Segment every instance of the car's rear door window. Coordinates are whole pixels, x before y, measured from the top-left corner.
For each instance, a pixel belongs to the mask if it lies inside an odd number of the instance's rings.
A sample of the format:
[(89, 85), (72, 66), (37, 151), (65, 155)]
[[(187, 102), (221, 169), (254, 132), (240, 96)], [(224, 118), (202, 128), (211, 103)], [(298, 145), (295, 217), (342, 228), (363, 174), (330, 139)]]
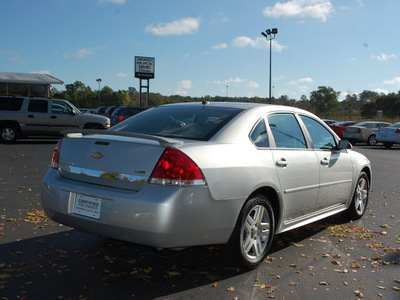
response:
[(304, 136), (295, 116), (293, 114), (285, 113), (280, 113), (278, 114), (272, 114), (268, 116), (268, 123), (274, 138), (276, 147), (279, 148), (307, 148), (307, 145)]

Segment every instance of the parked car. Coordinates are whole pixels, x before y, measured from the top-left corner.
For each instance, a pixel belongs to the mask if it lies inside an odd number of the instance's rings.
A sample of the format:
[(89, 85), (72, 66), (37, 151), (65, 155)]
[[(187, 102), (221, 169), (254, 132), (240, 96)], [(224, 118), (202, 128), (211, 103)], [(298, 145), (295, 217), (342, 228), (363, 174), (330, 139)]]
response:
[(326, 124), (331, 125), (337, 122), (335, 120), (323, 119), (323, 120)]
[(111, 106), (107, 108), (104, 113), (104, 116), (109, 117), (107, 118), (111, 119), (111, 116), (113, 112), (114, 112), (117, 107), (118, 106)]
[(245, 103), (206, 102), (164, 105), (144, 111), (104, 131), (68, 131), (54, 150), (50, 168), (43, 179), (41, 201), (49, 218), (69, 226), (118, 239), (159, 248), (171, 248), (203, 245), (224, 244), (231, 262), (251, 268), (261, 263), (269, 251), (275, 235), (341, 212), (351, 219), (359, 219), (366, 212), (372, 175), (369, 159), (352, 150), (350, 142), (339, 139), (324, 122), (310, 112), (286, 106)]
[(110, 119), (111, 121), (111, 126), (112, 126), (121, 122), (143, 111), (147, 110), (148, 109), (144, 107), (128, 106), (121, 106), (116, 109), (112, 114)]
[(400, 122), (396, 123), (395, 123), (388, 127), (384, 127), (379, 129), (377, 135), (376, 133), (376, 138), (378, 142), (382, 142), (383, 144), (386, 148), (390, 148), (395, 144), (400, 144)]
[(19, 138), (33, 136), (60, 136), (61, 131), (70, 128), (85, 128), (106, 129), (110, 127), (110, 121), (107, 117), (81, 113), (73, 104), (66, 100), (62, 99), (54, 99), (34, 97), (33, 98), (27, 97), (0, 96), (0, 140), (5, 143), (13, 143)]
[(98, 107), (95, 111), (95, 114), (102, 115), (104, 115), (104, 113), (107, 108), (106, 106), (102, 106)]
[(95, 109), (81, 108), (78, 109), (83, 113), (92, 114), (96, 113), (95, 112)]
[(334, 132), (342, 139), (343, 137), (343, 133), (346, 127), (349, 126), (354, 125), (358, 123), (358, 121), (343, 121), (341, 122), (337, 122), (330, 125), (329, 125)]
[(376, 134), (379, 128), (391, 126), (391, 123), (372, 121), (368, 121), (366, 122), (361, 122), (351, 126), (346, 127), (345, 131), (343, 133), (343, 139), (347, 140), (353, 144), (358, 143), (367, 143), (367, 145), (372, 146), (376, 145), (377, 141), (376, 138)]

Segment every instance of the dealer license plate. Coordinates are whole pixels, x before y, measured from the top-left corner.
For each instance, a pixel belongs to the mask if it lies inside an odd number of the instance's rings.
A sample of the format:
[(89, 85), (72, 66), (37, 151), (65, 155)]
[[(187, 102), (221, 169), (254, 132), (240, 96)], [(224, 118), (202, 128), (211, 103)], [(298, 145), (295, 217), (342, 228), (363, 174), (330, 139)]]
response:
[(101, 209), (102, 199), (89, 196), (80, 194), (78, 194), (77, 193), (75, 202), (74, 213), (85, 216), (97, 219), (100, 219), (100, 213)]

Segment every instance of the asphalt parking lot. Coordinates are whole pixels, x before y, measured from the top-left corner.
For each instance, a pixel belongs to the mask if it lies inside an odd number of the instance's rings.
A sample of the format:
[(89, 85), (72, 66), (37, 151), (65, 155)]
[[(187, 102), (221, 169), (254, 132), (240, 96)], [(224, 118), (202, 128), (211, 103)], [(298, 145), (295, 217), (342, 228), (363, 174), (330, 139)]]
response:
[(50, 163), (51, 153), (57, 141), (53, 139), (29, 139), (10, 145), (0, 144), (0, 299), (218, 299), (359, 299), (400, 299), (400, 193), (399, 189), (400, 147), (385, 149), (381, 146), (358, 146), (354, 149), (364, 154), (371, 160), (373, 171), (373, 181), (368, 212), (362, 219), (355, 222), (348, 222), (339, 215), (277, 236), (271, 253), (257, 269), (249, 271), (226, 265), (218, 246), (197, 247), (179, 251), (159, 250), (117, 241), (94, 235), (60, 225), (48, 219), (43, 212), (40, 203), (40, 189), (41, 181)]

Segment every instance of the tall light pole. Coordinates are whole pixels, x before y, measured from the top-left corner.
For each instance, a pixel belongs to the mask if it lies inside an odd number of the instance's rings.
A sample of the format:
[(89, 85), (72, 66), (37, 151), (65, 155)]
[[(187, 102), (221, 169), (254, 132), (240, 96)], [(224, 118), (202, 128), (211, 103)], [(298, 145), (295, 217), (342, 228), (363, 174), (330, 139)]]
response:
[(276, 37), (274, 36), (278, 33), (278, 29), (276, 28), (271, 28), (273, 29), (268, 29), (264, 32), (261, 32), (261, 33), (266, 39), (266, 40), (270, 42), (270, 57), (269, 76), (269, 100), (270, 104), (272, 103), (271, 92), (271, 86), (272, 60), (272, 40)]
[(98, 82), (99, 86), (99, 94), (98, 107), (100, 107), (100, 90), (101, 92), (100, 87), (100, 83), (101, 85), (102, 80), (103, 79), (99, 78), (95, 80)]

